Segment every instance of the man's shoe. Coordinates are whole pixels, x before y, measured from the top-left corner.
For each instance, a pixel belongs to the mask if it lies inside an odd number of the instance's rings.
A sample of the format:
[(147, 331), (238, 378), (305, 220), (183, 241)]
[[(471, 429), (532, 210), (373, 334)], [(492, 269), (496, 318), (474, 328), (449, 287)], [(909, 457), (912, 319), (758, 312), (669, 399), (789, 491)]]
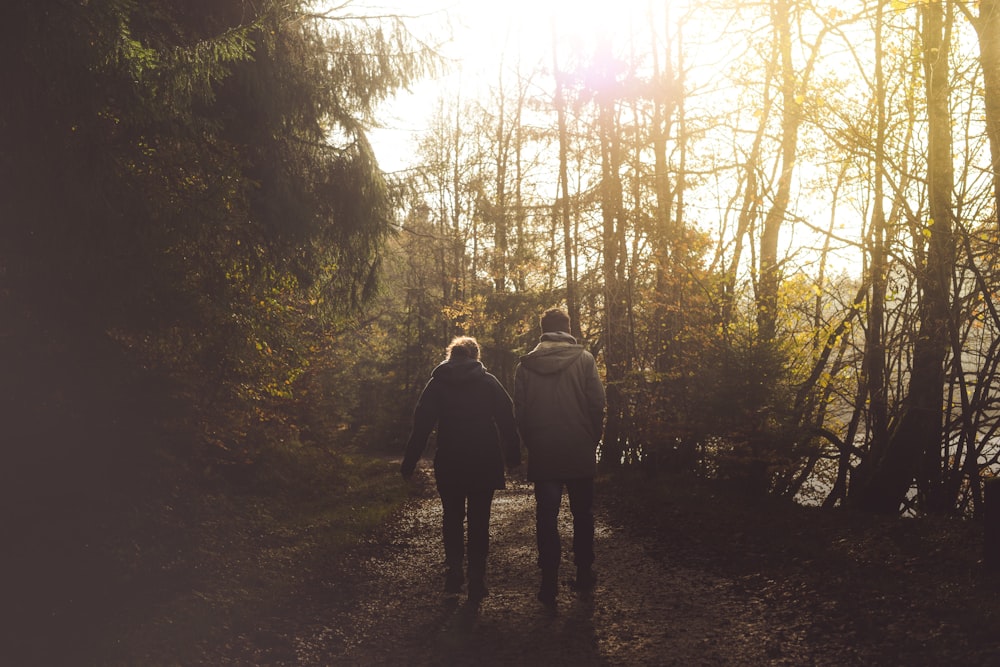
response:
[(473, 603), (480, 603), (488, 594), (488, 590), (482, 581), (470, 581), (468, 591), (468, 600)]

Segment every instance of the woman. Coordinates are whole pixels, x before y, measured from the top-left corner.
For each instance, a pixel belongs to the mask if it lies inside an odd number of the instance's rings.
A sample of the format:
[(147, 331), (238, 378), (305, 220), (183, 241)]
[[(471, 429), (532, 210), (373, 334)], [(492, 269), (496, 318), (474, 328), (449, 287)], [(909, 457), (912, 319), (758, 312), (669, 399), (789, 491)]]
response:
[(434, 459), (435, 478), (443, 509), (443, 536), (446, 566), (446, 592), (459, 593), (463, 584), (464, 528), (466, 513), (468, 517), (468, 598), (476, 603), (486, 596), (485, 573), (489, 539), (489, 518), (494, 491), (505, 487), (504, 462), (511, 468), (519, 466), (521, 461), (520, 442), (515, 424), (511, 398), (496, 378), (488, 372), (479, 360), (480, 350), (475, 337), (456, 337), (448, 347), (446, 360), (435, 368), (416, 405), (412, 431), (407, 444), (401, 470), (404, 477), (410, 479), (431, 432), (437, 426), (436, 453)]

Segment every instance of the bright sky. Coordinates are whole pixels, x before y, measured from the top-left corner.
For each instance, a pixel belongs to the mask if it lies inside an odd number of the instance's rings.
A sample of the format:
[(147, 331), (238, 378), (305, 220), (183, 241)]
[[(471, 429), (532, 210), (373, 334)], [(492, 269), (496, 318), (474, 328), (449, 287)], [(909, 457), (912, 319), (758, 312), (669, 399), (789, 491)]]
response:
[[(354, 0), (350, 6), (359, 13), (388, 13), (422, 18), (410, 22), (417, 31), (438, 26), (436, 34), (444, 38), (449, 23), (453, 31), (453, 38), (442, 50), (459, 65), (455, 71), (439, 80), (422, 82), (414, 88), (413, 94), (402, 94), (387, 108), (381, 120), (387, 126), (371, 134), (382, 169), (392, 172), (408, 166), (407, 159), (413, 155), (413, 136), (424, 129), (434, 104), (441, 94), (455, 88), (459, 80), (464, 91), (483, 90), (497, 78), (502, 59), (511, 64), (519, 59), (526, 68), (543, 59), (549, 63), (553, 20), (561, 37), (569, 39), (586, 50), (596, 44), (603, 31), (626, 30), (630, 20), (647, 21), (649, 0), (508, 0), (504, 2), (476, 0)], [(664, 5), (667, 0), (654, 0), (655, 5)]]

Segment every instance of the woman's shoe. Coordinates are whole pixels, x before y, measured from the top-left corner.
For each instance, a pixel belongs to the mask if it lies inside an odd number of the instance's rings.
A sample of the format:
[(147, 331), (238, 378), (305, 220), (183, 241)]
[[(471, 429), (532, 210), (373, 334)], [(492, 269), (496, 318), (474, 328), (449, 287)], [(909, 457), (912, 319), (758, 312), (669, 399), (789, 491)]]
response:
[(449, 594), (457, 594), (461, 593), (464, 581), (464, 577), (460, 567), (457, 569), (449, 569), (446, 574), (445, 588), (445, 592)]
[(557, 571), (543, 571), (541, 583), (537, 598), (542, 604), (551, 609), (556, 608), (556, 599), (558, 583), (557, 580)]

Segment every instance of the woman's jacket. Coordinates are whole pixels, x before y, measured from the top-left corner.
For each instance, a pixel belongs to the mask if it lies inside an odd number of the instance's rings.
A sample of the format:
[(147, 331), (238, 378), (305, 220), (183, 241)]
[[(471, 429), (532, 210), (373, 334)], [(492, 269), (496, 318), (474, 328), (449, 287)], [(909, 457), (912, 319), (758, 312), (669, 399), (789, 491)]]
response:
[(426, 446), (429, 435), (437, 426), (436, 449), (434, 460), (435, 478), (438, 486), (461, 487), (471, 489), (500, 489), (505, 487), (504, 464), (513, 467), (521, 464), (520, 441), (514, 419), (512, 400), (500, 383), (478, 360), (462, 359), (445, 361), (435, 368), (419, 399), (414, 412), (412, 430), (407, 443), (401, 468), (404, 474), (411, 474)]

